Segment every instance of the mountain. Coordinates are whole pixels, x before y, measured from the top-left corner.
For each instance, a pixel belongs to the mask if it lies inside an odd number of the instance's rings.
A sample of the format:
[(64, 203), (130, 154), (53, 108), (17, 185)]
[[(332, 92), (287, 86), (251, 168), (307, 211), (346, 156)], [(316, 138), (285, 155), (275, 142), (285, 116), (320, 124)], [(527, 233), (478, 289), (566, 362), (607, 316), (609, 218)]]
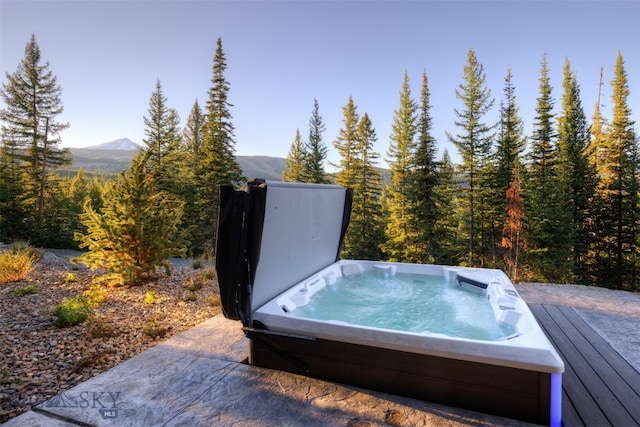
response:
[(236, 160), (240, 166), (243, 172), (243, 174), (247, 179), (258, 178), (262, 178), (267, 180), (278, 181), (282, 181), (282, 173), (286, 168), (286, 159), (266, 156), (236, 156)]
[(72, 160), (71, 170), (77, 170), (81, 168), (86, 172), (111, 173), (117, 173), (128, 168), (137, 149), (128, 150), (116, 149), (82, 148), (70, 148)]
[[(87, 173), (91, 172), (111, 174), (119, 172), (128, 168), (139, 146), (125, 138), (89, 147), (81, 148), (71, 148), (72, 164), (69, 170), (74, 171), (81, 168)], [(261, 178), (278, 181), (282, 180), (282, 172), (286, 167), (286, 159), (266, 156), (236, 156), (236, 160), (239, 164), (246, 178)], [(130, 147), (128, 148), (115, 148), (117, 147)]]
[(82, 148), (82, 149), (87, 150), (113, 150), (134, 151), (141, 147), (126, 137), (122, 138), (95, 145)]
[[(71, 168), (59, 171), (69, 177), (70, 172), (76, 171), (81, 168), (88, 174), (116, 174), (128, 168), (137, 150), (143, 148), (126, 137), (92, 146), (81, 148), (70, 148), (72, 159)], [(258, 178), (274, 181), (282, 181), (282, 173), (286, 168), (286, 159), (268, 156), (236, 156), (236, 160), (240, 166), (243, 174), (247, 179)], [(390, 173), (388, 169), (379, 168), (384, 184), (389, 183)]]

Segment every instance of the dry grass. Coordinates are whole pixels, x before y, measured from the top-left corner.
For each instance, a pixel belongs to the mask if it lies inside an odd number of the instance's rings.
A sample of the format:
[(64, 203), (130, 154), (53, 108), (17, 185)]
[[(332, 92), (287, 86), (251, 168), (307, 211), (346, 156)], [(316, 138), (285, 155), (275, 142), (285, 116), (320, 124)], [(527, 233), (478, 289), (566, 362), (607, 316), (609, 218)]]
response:
[(36, 258), (33, 254), (28, 251), (19, 250), (17, 251), (6, 251), (0, 253), (0, 285), (3, 284), (19, 281), (25, 279), (33, 267), (33, 264)]

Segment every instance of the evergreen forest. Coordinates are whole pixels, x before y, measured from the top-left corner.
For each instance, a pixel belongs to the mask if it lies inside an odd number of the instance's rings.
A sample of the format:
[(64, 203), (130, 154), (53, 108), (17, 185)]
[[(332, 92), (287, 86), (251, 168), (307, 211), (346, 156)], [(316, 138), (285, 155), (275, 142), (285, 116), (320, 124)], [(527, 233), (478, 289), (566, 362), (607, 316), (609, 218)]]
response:
[[(333, 173), (327, 173), (328, 142), (318, 100), (314, 98), (307, 130), (294, 129), (283, 181), (338, 184), (355, 190), (351, 218), (342, 254), (344, 258), (456, 265), (504, 269), (514, 282), (526, 281), (583, 284), (640, 292), (640, 158), (638, 133), (628, 103), (630, 90), (622, 52), (618, 52), (611, 81), (611, 118), (602, 115), (600, 93), (593, 111), (585, 112), (577, 79), (567, 57), (560, 88), (552, 87), (545, 54), (540, 62), (537, 99), (532, 134), (525, 135), (510, 68), (506, 70), (501, 94), (496, 97), (486, 83), (484, 68), (473, 49), (468, 50), (461, 83), (455, 90), (455, 120), (445, 136), (457, 149), (461, 162), (454, 165), (447, 150), (437, 159), (437, 141), (433, 134), (431, 109), (444, 107), (431, 105), (428, 75), (423, 71), (419, 93), (413, 95), (407, 71), (402, 78), (386, 153), (377, 153), (373, 148), (379, 137), (367, 112), (361, 112), (351, 96), (342, 107), (342, 122), (338, 134), (329, 142), (339, 155)], [(0, 157), (0, 242), (26, 241), (41, 247), (99, 250), (106, 247), (134, 253), (142, 244), (153, 249), (154, 266), (171, 256), (215, 256), (219, 184), (242, 186), (246, 179), (235, 157), (236, 136), (228, 96), (231, 87), (225, 76), (227, 65), (221, 39), (217, 39), (206, 105), (195, 101), (183, 125), (177, 111), (170, 106), (158, 79), (144, 119), (144, 144), (129, 168), (116, 177), (91, 176), (81, 169), (74, 177), (56, 173), (71, 162), (69, 150), (60, 148), (60, 132), (71, 125), (56, 120), (63, 110), (62, 90), (47, 62), (43, 60), (34, 35), (26, 45), (24, 57), (14, 73), (7, 73), (0, 89), (5, 108), (0, 110), (1, 134)], [(498, 123), (489, 122), (489, 111), (499, 111)], [(389, 166), (388, 174), (379, 169), (382, 155)]]

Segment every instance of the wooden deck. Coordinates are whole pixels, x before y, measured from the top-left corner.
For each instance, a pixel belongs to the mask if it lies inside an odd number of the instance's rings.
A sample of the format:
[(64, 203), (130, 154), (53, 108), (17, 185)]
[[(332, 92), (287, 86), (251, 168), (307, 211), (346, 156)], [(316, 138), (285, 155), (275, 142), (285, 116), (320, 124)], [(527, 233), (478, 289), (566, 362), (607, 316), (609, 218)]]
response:
[(617, 427), (640, 426), (640, 374), (596, 333), (572, 308), (550, 305), (531, 304), (530, 308), (565, 362), (565, 371), (563, 377), (563, 422), (565, 426), (612, 426)]

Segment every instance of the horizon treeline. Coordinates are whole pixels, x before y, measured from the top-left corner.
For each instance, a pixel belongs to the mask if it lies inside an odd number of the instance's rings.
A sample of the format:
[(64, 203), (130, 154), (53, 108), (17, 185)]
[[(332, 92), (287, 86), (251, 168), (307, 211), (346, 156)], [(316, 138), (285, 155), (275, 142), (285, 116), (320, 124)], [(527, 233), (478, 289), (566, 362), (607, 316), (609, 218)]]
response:
[[(326, 173), (327, 148), (319, 102), (314, 98), (307, 138), (297, 129), (287, 158), (282, 180), (315, 183), (334, 183), (354, 189), (353, 211), (342, 254), (344, 258), (471, 266), (502, 269), (515, 281), (575, 283), (639, 291), (638, 277), (640, 162), (637, 133), (627, 101), (630, 91), (622, 54), (618, 53), (611, 85), (612, 117), (602, 117), (600, 96), (589, 121), (581, 100), (579, 83), (567, 57), (559, 92), (552, 87), (545, 55), (542, 59), (532, 133), (525, 135), (510, 68), (506, 72), (501, 96), (496, 98), (486, 84), (484, 69), (473, 49), (469, 49), (461, 83), (456, 89), (456, 121), (445, 137), (457, 148), (462, 163), (454, 166), (447, 151), (436, 159), (437, 142), (432, 133), (431, 104), (427, 72), (423, 71), (419, 95), (412, 95), (407, 71), (403, 77), (386, 154), (390, 176), (383, 178), (377, 165), (381, 155), (372, 149), (378, 137), (368, 113), (361, 113), (351, 96), (343, 107), (342, 127), (331, 142), (339, 157), (334, 175)], [(110, 221), (128, 222), (126, 215), (107, 215), (103, 197), (114, 188), (113, 180), (89, 179), (84, 171), (69, 179), (55, 173), (70, 162), (69, 149), (59, 149), (59, 132), (70, 125), (55, 121), (62, 110), (61, 90), (47, 63), (42, 65), (38, 45), (32, 35), (17, 71), (7, 75), (0, 92), (7, 107), (0, 111), (2, 142), (0, 154), (0, 241), (26, 240), (38, 246), (77, 248), (79, 236), (87, 236), (87, 212), (101, 213)], [(188, 239), (188, 255), (213, 254), (216, 229), (219, 184), (241, 185), (245, 179), (235, 159), (234, 125), (227, 98), (230, 87), (224, 76), (227, 64), (218, 38), (213, 64), (211, 84), (204, 112), (196, 99), (183, 127), (177, 110), (168, 107), (159, 78), (150, 98), (143, 143), (144, 170), (157, 191), (167, 195), (166, 209), (180, 209), (180, 234)], [(488, 122), (488, 113), (498, 107), (498, 123)], [(122, 204), (135, 203), (131, 198), (122, 198)], [(125, 171), (115, 181), (125, 181)]]

